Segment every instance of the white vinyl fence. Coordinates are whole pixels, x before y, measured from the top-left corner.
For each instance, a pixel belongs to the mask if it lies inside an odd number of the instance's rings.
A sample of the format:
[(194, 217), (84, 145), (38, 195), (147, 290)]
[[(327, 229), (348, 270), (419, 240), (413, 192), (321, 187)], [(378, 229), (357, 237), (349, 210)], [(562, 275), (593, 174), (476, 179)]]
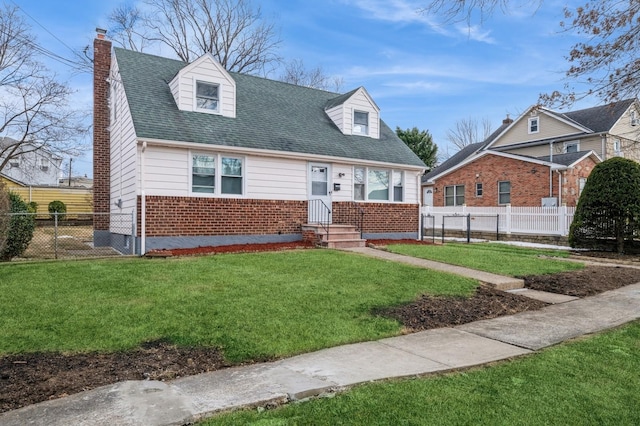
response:
[(444, 222), (444, 230), (450, 230), (467, 231), (467, 227), (470, 226), (471, 231), (488, 232), (498, 232), (506, 234), (516, 233), (536, 235), (563, 236), (568, 235), (575, 211), (575, 207), (513, 207), (509, 205), (501, 207), (469, 207), (465, 206), (445, 207), (436, 207), (426, 206), (422, 208), (422, 214), (430, 219), (424, 222), (425, 227), (434, 227), (441, 230)]

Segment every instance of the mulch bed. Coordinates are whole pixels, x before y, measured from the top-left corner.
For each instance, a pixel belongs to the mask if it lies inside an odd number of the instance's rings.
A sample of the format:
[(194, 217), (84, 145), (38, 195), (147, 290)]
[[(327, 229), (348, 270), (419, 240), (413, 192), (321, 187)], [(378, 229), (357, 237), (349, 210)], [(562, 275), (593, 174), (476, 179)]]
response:
[[(215, 348), (192, 348), (176, 347), (166, 342), (159, 341), (145, 344), (138, 350), (106, 354), (100, 353), (74, 354), (40, 353), (0, 357), (0, 412), (8, 411), (39, 402), (57, 398), (125, 380), (167, 380), (228, 367), (224, 360), (223, 353)], [(407, 332), (458, 325), (469, 322), (541, 308), (547, 304), (535, 300), (485, 287), (479, 287), (475, 295), (468, 299), (452, 297), (439, 297), (423, 296), (410, 304), (375, 313), (396, 318), (403, 324)], [(550, 275), (525, 277), (525, 285), (530, 288), (581, 297), (620, 287), (640, 281), (640, 270), (614, 267), (588, 267), (584, 270)], [(298, 242), (263, 245), (252, 245), (248, 244), (220, 247), (204, 247), (186, 250), (176, 250), (156, 254), (171, 256), (201, 254), (310, 248), (310, 245)], [(378, 240), (369, 242), (375, 246), (383, 246), (390, 241)], [(402, 242), (414, 244), (425, 244), (419, 241), (407, 240)]]

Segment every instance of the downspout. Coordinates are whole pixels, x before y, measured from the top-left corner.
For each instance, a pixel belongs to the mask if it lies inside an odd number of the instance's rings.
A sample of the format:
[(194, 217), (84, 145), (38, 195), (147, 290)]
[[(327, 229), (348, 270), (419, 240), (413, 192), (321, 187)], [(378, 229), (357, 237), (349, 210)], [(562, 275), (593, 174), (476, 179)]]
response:
[(146, 141), (142, 143), (141, 158), (141, 184), (140, 182), (141, 188), (141, 253), (139, 254), (144, 255), (146, 252), (146, 206), (145, 185), (144, 187), (145, 179), (145, 159), (144, 155), (147, 145)]
[(607, 159), (606, 150), (607, 147), (606, 142), (606, 134), (601, 134), (601, 147), (602, 159), (603, 161)]
[(421, 230), (422, 224), (421, 225), (422, 219), (422, 198), (421, 178), (423, 173), (420, 173), (416, 175), (417, 185), (417, 189), (418, 211), (418, 230), (417, 237), (418, 235), (418, 240), (421, 240), (422, 236), (422, 228)]
[(549, 169), (550, 167), (549, 176), (549, 197), (553, 197), (553, 191), (552, 187), (553, 183), (552, 184), (553, 177), (552, 175), (553, 171), (552, 167), (553, 161), (553, 141), (554, 140), (550, 141), (550, 156), (549, 160), (550, 164)]
[(560, 170), (556, 170), (558, 174), (558, 205), (556, 206), (560, 207), (562, 204), (562, 173)]

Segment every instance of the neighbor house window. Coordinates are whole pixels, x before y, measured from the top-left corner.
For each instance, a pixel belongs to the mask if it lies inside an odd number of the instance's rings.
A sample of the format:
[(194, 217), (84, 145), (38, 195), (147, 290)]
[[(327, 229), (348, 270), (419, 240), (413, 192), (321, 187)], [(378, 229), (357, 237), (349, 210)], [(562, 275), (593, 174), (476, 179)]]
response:
[(580, 148), (579, 142), (573, 141), (575, 142), (565, 142), (564, 145), (564, 152), (567, 153), (572, 153), (577, 152), (581, 149)]
[(579, 183), (578, 181), (579, 187), (579, 191), (578, 195), (580, 196), (585, 186), (587, 179), (588, 178), (581, 177), (583, 178), (579, 178)]
[(215, 193), (215, 169), (216, 157), (212, 155), (200, 154), (194, 154), (192, 157), (192, 192), (203, 193)]
[(200, 193), (220, 195), (242, 195), (244, 191), (243, 179), (244, 179), (243, 161), (241, 158), (203, 153), (194, 153), (192, 156), (192, 170), (191, 189), (193, 193)]
[(529, 133), (538, 133), (539, 131), (539, 117), (531, 117), (533, 118), (529, 118), (528, 125), (529, 123), (528, 132)]
[(482, 197), (483, 193), (483, 184), (481, 183), (476, 183), (475, 188), (476, 197)]
[(503, 182), (498, 182), (498, 203), (501, 204), (510, 204), (510, 198), (511, 186), (510, 181), (501, 181)]
[(403, 173), (399, 171), (393, 171), (393, 201), (398, 202), (403, 202)]
[(613, 142), (613, 146), (614, 156), (622, 156), (621, 143), (620, 139), (614, 139)]
[(354, 168), (354, 200), (365, 200), (365, 178), (366, 172), (364, 168)]
[(219, 85), (211, 83), (196, 81), (196, 109), (212, 112), (219, 112)]
[(445, 200), (445, 206), (461, 206), (465, 204), (464, 192), (465, 192), (465, 185), (454, 185), (452, 186), (446, 186), (444, 190)]
[(48, 159), (44, 158), (45, 157), (40, 157), (38, 160), (38, 164), (40, 169), (43, 171), (48, 171), (49, 162)]
[(353, 134), (368, 135), (368, 112), (354, 111), (354, 115), (353, 120), (354, 120), (353, 129)]
[(376, 169), (361, 167), (355, 167), (353, 177), (353, 199), (356, 201), (379, 201), (404, 202), (404, 172), (396, 170)]

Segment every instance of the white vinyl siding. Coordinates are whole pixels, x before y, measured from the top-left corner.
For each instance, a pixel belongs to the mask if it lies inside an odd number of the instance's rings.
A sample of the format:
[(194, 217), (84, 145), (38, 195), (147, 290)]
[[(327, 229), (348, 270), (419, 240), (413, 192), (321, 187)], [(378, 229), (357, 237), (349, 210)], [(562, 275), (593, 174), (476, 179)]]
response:
[[(134, 212), (137, 206), (138, 184), (137, 164), (138, 150), (133, 122), (123, 88), (119, 82), (119, 78), (113, 78), (111, 82), (111, 94), (114, 98), (112, 104), (117, 110), (112, 111), (112, 115), (119, 118), (110, 124), (110, 162), (111, 166), (110, 173), (110, 210), (115, 213)], [(117, 60), (112, 61), (111, 75), (115, 76), (119, 75)], [(112, 232), (118, 232), (122, 229), (116, 229), (117, 224), (112, 224)], [(122, 201), (118, 207), (118, 200)]]
[(326, 110), (326, 113), (336, 126), (341, 130), (343, 134), (351, 135), (362, 134), (354, 131), (354, 112), (362, 112), (368, 114), (368, 131), (367, 136), (372, 138), (379, 139), (380, 135), (380, 115), (379, 110), (375, 103), (370, 99), (365, 90), (361, 88), (357, 91), (346, 101), (342, 104)]
[(492, 147), (499, 147), (531, 141), (578, 134), (584, 132), (578, 128), (570, 125), (544, 113), (541, 113), (537, 115), (538, 121), (538, 133), (529, 133), (529, 114), (526, 115), (514, 123), (507, 133), (503, 134), (500, 138), (496, 140)]
[[(548, 142), (543, 144), (534, 146), (506, 150), (503, 152), (506, 152), (518, 155), (523, 155), (537, 157), (550, 155), (550, 146)], [(597, 135), (587, 138), (582, 138), (579, 140), (572, 140), (571, 143), (579, 142), (579, 147), (580, 151), (587, 151), (592, 150), (601, 157), (602, 147), (601, 137)], [(553, 155), (562, 154), (564, 151), (564, 142), (557, 142), (553, 144)]]
[(189, 176), (190, 172), (189, 167), (190, 162), (189, 157), (189, 151), (181, 149), (155, 146), (149, 145), (144, 153), (144, 176), (145, 178), (144, 187), (146, 195), (175, 196), (185, 196), (189, 194)]
[(186, 111), (195, 111), (195, 98), (196, 88), (195, 86), (197, 81), (219, 85), (219, 91), (218, 93), (220, 105), (219, 114), (228, 117), (236, 117), (236, 103), (235, 82), (225, 70), (211, 58), (205, 56), (200, 58), (180, 71), (174, 79), (169, 85), (179, 109)]

